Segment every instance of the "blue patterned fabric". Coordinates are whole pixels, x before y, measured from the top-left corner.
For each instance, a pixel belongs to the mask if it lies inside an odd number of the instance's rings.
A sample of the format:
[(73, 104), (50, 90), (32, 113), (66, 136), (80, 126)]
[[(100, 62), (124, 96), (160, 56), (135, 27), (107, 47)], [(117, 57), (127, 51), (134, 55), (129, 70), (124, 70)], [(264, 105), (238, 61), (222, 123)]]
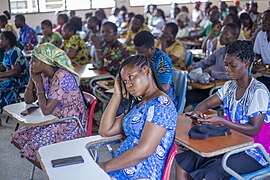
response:
[(139, 107), (135, 105), (131, 110), (125, 117), (122, 122), (124, 132), (127, 137), (125, 141), (121, 145), (119, 148), (116, 156), (120, 155), (129, 149), (139, 144), (144, 125), (146, 121), (150, 122), (156, 125), (166, 128), (167, 130), (164, 136), (157, 147), (154, 153), (149, 157), (145, 159), (141, 162), (135, 166), (107, 173), (111, 176), (119, 180), (133, 179), (140, 178), (146, 178), (154, 180), (157, 179), (161, 179), (166, 162), (166, 158), (171, 146), (174, 139), (175, 130), (177, 121), (177, 113), (174, 105), (171, 100), (163, 96), (159, 96), (148, 102)]
[[(238, 124), (250, 124), (250, 118), (261, 114), (265, 114), (264, 122), (259, 133), (258, 132), (257, 136), (252, 137), (254, 140), (254, 142), (261, 143), (269, 154), (270, 150), (270, 101), (269, 92), (267, 88), (260, 82), (253, 78), (241, 99), (237, 100), (235, 96), (237, 87), (236, 81), (230, 81), (226, 82), (222, 88), (216, 93), (219, 98), (223, 101), (224, 109), (224, 117), (228, 120)], [(258, 149), (251, 149), (246, 151), (247, 154), (253, 158), (263, 166), (265, 166), (269, 163), (263, 158), (262, 152)]]
[(174, 87), (174, 85), (172, 81), (172, 62), (171, 60), (166, 53), (157, 49), (156, 49), (155, 53), (152, 59), (153, 59), (153, 63), (156, 70), (158, 74), (158, 78), (161, 84), (170, 84), (170, 88), (167, 94), (171, 98), (175, 105), (176, 107), (178, 103), (178, 102), (176, 98)]
[[(7, 71), (11, 70), (13, 65), (19, 64), (20, 66), (20, 72), (18, 77), (12, 77), (0, 83), (0, 91), (2, 91), (8, 88), (10, 88), (16, 86), (26, 85), (28, 83), (29, 79), (29, 64), (25, 57), (23, 55), (20, 49), (16, 47), (14, 47), (7, 52), (5, 52), (3, 63), (3, 65)], [(13, 101), (15, 97), (15, 92), (13, 91), (10, 91), (6, 92), (1, 92), (0, 95), (0, 108), (2, 108), (6, 105), (11, 103), (12, 99)]]
[(24, 27), (20, 29), (18, 41), (22, 42), (24, 46), (27, 46), (27, 44), (32, 43), (30, 44), (36, 45), (38, 44), (37, 40), (36, 33), (32, 28), (27, 25), (24, 26)]

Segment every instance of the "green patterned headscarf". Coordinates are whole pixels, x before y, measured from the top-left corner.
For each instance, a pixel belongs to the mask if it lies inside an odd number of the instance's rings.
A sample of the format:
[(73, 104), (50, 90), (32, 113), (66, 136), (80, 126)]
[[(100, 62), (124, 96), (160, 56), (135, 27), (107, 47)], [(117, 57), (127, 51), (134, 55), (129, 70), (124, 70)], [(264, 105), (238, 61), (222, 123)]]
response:
[(32, 51), (32, 55), (33, 55), (38, 59), (43, 62), (54, 67), (57, 67), (62, 68), (68, 71), (77, 76), (79, 75), (75, 72), (75, 71), (71, 61), (69, 57), (65, 54), (65, 52), (57, 47), (50, 43), (44, 43), (36, 46)]

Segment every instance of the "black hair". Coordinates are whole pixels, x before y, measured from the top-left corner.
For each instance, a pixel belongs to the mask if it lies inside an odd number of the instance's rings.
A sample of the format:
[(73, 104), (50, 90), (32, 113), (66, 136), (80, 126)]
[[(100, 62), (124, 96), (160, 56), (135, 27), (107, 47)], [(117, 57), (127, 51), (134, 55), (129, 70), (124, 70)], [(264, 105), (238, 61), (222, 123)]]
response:
[(66, 23), (70, 20), (69, 19), (68, 15), (64, 13), (60, 13), (59, 15), (58, 13), (58, 17), (61, 17), (64, 21), (64, 23)]
[[(226, 18), (228, 17), (232, 19), (233, 23), (237, 24), (240, 28), (241, 26), (241, 21), (238, 16), (239, 15), (233, 14), (229, 14), (224, 18)], [(225, 23), (225, 25), (226, 25), (226, 24)]]
[(144, 23), (145, 19), (141, 14), (138, 14), (134, 16), (134, 19), (138, 19), (142, 24)]
[(85, 14), (85, 19), (89, 18), (89, 17), (93, 16), (93, 13), (91, 12), (89, 12)]
[(40, 23), (43, 25), (50, 27), (52, 27), (52, 22), (49, 20), (44, 20)]
[(270, 13), (270, 12), (269, 8), (268, 10), (266, 10), (261, 14), (269, 13)]
[(171, 28), (171, 31), (174, 37), (177, 35), (178, 31), (178, 26), (173, 22), (169, 22), (171, 23), (168, 23), (164, 26)]
[(9, 21), (11, 18), (11, 13), (10, 15), (9, 11), (5, 10), (4, 12), (3, 10), (3, 13), (7, 18)]
[(224, 26), (227, 27), (232, 31), (230, 31), (232, 35), (233, 34), (236, 38), (238, 38), (240, 33), (240, 29), (239, 25), (238, 25), (234, 23), (229, 23)]
[(99, 22), (96, 16), (91, 16), (87, 18), (90, 18), (88, 19), (92, 18), (96, 23), (97, 25)]
[(76, 26), (76, 31), (81, 31), (82, 29), (82, 24), (83, 26), (82, 19), (80, 17), (74, 16), (70, 18), (69, 21), (70, 23), (74, 24), (75, 28)]
[(237, 7), (235, 6), (229, 6), (228, 10), (229, 8), (229, 13), (230, 11), (237, 15), (238, 13)]
[(161, 16), (166, 23), (166, 17), (165, 19), (164, 11), (161, 9), (155, 9), (160, 12)]
[(143, 47), (150, 48), (154, 46), (154, 37), (150, 32), (146, 31), (142, 31), (138, 33), (135, 36), (133, 42), (134, 40), (134, 45), (137, 47)]
[(117, 26), (113, 23), (108, 21), (106, 22), (101, 26), (108, 26), (113, 29), (114, 32), (117, 32)]
[(6, 16), (5, 15), (1, 15), (0, 17), (0, 21), (3, 23), (7, 24), (8, 20)]
[(242, 62), (246, 60), (248, 60), (250, 62), (250, 66), (254, 60), (254, 56), (253, 47), (252, 41), (240, 40), (238, 40), (228, 45), (227, 50), (227, 54), (234, 55), (236, 55)]
[(19, 14), (14, 17), (25, 23), (25, 16), (21, 14)]
[(4, 31), (0, 33), (9, 41), (11, 47), (13, 47), (17, 44), (17, 40), (16, 37), (13, 32), (9, 31)]
[(242, 14), (241, 12), (240, 19), (242, 21), (246, 19), (249, 20), (250, 23), (248, 28), (251, 29), (253, 26), (253, 22), (249, 14), (244, 12)]
[(77, 29), (75, 25), (73, 23), (69, 22), (65, 24), (64, 23), (65, 28), (69, 31), (74, 32), (72, 33), (76, 34)]
[[(164, 91), (161, 84), (158, 79), (158, 76), (153, 63), (145, 56), (140, 54), (136, 55), (134, 55), (129, 57), (125, 60), (124, 60), (120, 66), (119, 71), (120, 82), (122, 82), (121, 71), (125, 66), (134, 67), (144, 68), (146, 66), (150, 67), (153, 77), (154, 80), (159, 90)], [(139, 101), (139, 99), (129, 94), (128, 107), (122, 107), (128, 112), (133, 106), (133, 105), (138, 103)], [(120, 83), (120, 91), (123, 92), (122, 89), (125, 88), (126, 91), (124, 92), (127, 92), (125, 85), (124, 87), (122, 87), (122, 83)], [(122, 94), (122, 101), (125, 95), (126, 94)]]

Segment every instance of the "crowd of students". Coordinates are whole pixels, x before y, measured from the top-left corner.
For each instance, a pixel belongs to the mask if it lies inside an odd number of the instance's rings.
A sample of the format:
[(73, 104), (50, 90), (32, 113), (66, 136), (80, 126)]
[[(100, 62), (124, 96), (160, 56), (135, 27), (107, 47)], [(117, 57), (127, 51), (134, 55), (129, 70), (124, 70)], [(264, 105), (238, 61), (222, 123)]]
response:
[[(31, 103), (37, 101), (44, 114), (52, 114), (60, 118), (74, 115), (80, 119), (84, 128), (87, 126), (87, 109), (84, 103), (82, 94), (76, 81), (77, 74), (74, 70), (74, 66), (92, 63), (95, 68), (107, 71), (116, 78), (112, 97), (101, 119), (99, 133), (104, 136), (109, 136), (124, 133), (127, 137), (120, 147), (116, 158), (99, 164), (110, 175), (118, 179), (140, 178), (161, 179), (166, 160), (166, 156), (174, 139), (177, 117), (175, 106), (179, 103), (175, 96), (174, 85), (172, 81), (172, 68), (190, 71), (200, 67), (214, 78), (228, 81), (217, 93), (209, 97), (209, 91), (193, 90), (187, 92), (187, 103), (200, 103), (195, 109), (193, 113), (201, 117), (201, 124), (225, 125), (232, 129), (253, 137), (255, 142), (260, 142), (269, 153), (269, 143), (270, 103), (269, 99), (270, 77), (266, 74), (256, 79), (251, 76), (250, 72), (256, 73), (266, 64), (270, 64), (270, 9), (259, 14), (257, 2), (247, 3), (242, 10), (239, 0), (235, 0), (235, 5), (228, 7), (225, 1), (218, 7), (209, 2), (205, 4), (205, 9), (201, 11), (201, 2), (196, 2), (191, 14), (186, 6), (178, 7), (177, 3), (172, 5), (169, 17), (165, 17), (163, 10), (154, 5), (146, 5), (144, 14), (135, 14), (124, 7), (112, 9), (111, 15), (107, 17), (103, 9), (98, 9), (93, 13), (87, 13), (84, 23), (72, 10), (69, 15), (63, 12), (57, 14), (57, 26), (49, 20), (43, 20), (40, 25), (42, 30), (42, 37), (38, 43), (36, 31), (28, 26), (24, 15), (19, 14), (15, 16), (15, 27), (20, 30), (18, 36), (13, 26), (9, 24), (10, 14), (6, 12), (0, 16), (0, 46), (2, 54), (2, 61), (0, 78), (9, 78), (0, 83), (1, 90), (19, 85), (26, 85), (25, 96), (25, 103)], [(82, 136), (79, 126), (75, 121), (71, 120), (65, 123), (56, 123), (33, 127), (23, 127), (12, 134), (13, 143), (28, 160), (40, 167), (36, 157), (36, 152), (40, 147), (59, 142), (78, 138)], [(178, 179), (221, 179), (231, 176), (222, 169), (221, 162), (222, 156), (206, 159), (188, 151), (177, 156), (176, 175)], [(260, 169), (267, 164), (261, 155), (261, 151), (251, 150), (251, 151), (233, 156), (228, 160), (239, 173), (244, 173)], [(185, 63), (185, 55), (187, 48), (183, 41), (197, 41), (201, 38), (202, 42), (202, 49), (206, 50), (209, 40), (213, 43), (213, 52), (208, 54), (206, 58), (187, 67)], [(209, 109), (224, 103), (224, 118), (218, 117), (208, 117), (203, 114)], [(15, 95), (11, 92), (1, 91), (0, 96), (0, 108), (10, 104)], [(28, 51), (32, 53), (30, 64), (21, 51)], [(118, 116), (118, 110), (125, 100), (123, 114)], [(124, 43), (119, 43), (118, 38), (126, 38)], [(250, 163), (249, 168), (245, 168), (245, 163)], [(93, 52), (89, 51), (88, 45), (93, 48)], [(87, 86), (85, 90), (92, 91)], [(199, 33), (193, 35), (194, 30)], [(246, 160), (240, 162), (239, 158)]]

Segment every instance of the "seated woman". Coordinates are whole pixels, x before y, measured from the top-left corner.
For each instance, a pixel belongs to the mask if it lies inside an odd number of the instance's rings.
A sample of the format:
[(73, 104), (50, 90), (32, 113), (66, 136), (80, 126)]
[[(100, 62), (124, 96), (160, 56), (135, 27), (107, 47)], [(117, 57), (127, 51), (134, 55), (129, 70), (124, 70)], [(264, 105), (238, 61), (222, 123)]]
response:
[[(237, 41), (228, 46), (227, 53), (224, 60), (228, 76), (232, 80), (225, 83), (223, 87), (215, 94), (208, 98), (198, 105), (193, 113), (199, 115), (203, 118), (198, 120), (203, 124), (211, 124), (217, 126), (226, 126), (253, 138), (255, 143), (261, 143), (269, 154), (270, 152), (270, 138), (269, 134), (270, 130), (270, 101), (269, 92), (265, 85), (255, 79), (249, 74), (249, 70), (253, 61), (254, 55), (252, 48), (252, 43), (249, 41), (245, 41), (237, 40)], [(176, 168), (177, 179), (193, 179), (198, 180), (204, 179), (208, 180), (215, 179), (225, 179), (230, 176), (223, 168), (221, 163), (222, 161), (223, 155), (211, 158), (204, 158), (190, 151), (187, 151), (176, 156), (177, 163)], [(261, 169), (269, 163), (264, 159), (261, 151), (257, 149), (252, 149), (241, 153), (230, 156), (227, 163), (228, 166), (238, 173), (247, 173)], [(218, 106), (223, 103), (224, 107), (224, 118), (217, 116), (207, 116), (203, 114), (209, 109)]]
[(110, 22), (105, 22), (102, 26), (102, 39), (103, 37), (105, 43), (103, 47), (101, 44), (100, 40), (97, 35), (93, 35), (91, 39), (95, 47), (96, 54), (92, 61), (92, 62), (96, 68), (110, 72), (112, 75), (116, 76), (118, 73), (120, 65), (124, 60), (125, 58), (129, 57), (130, 53), (129, 52), (117, 39), (117, 27), (114, 23)]
[(14, 99), (16, 95), (15, 91), (5, 91), (6, 89), (26, 85), (29, 79), (29, 70), (28, 72), (29, 66), (28, 62), (26, 59), (23, 55), (20, 49), (16, 47), (17, 40), (16, 37), (13, 32), (9, 31), (5, 31), (0, 34), (0, 48), (4, 49), (4, 58), (2, 63), (0, 66), (0, 79), (6, 78), (8, 80), (4, 80), (0, 82), (0, 109), (1, 109), (6, 105), (14, 101)]
[[(78, 75), (74, 71), (70, 60), (66, 55), (64, 51), (49, 43), (42, 44), (39, 44), (32, 52), (32, 59), (30, 63), (30, 79), (25, 92), (25, 101), (27, 104), (35, 102), (37, 99), (40, 107), (44, 115), (52, 114), (60, 118), (71, 116), (74, 116), (80, 119), (83, 127), (86, 127), (87, 119), (87, 108), (84, 102), (82, 94), (76, 82), (74, 75)], [(75, 139), (83, 136), (79, 126), (75, 120), (69, 120), (64, 123), (54, 123), (47, 125), (29, 127), (25, 126), (20, 128), (12, 134), (12, 140), (15, 146), (20, 149), (21, 154), (38, 167), (41, 165), (37, 162), (36, 152), (40, 147), (55, 143)]]
[(81, 38), (78, 34), (76, 34), (77, 29), (76, 25), (70, 22), (65, 24), (64, 25), (62, 29), (62, 36), (64, 40), (62, 47), (66, 53), (68, 57), (72, 60), (72, 64), (75, 65), (83, 65), (89, 63), (90, 63), (90, 53), (86, 46), (85, 42)]
[[(177, 117), (177, 113), (174, 105), (166, 93), (163, 92), (156, 75), (155, 69), (150, 61), (144, 55), (136, 55), (128, 58), (121, 64), (119, 76), (115, 79), (114, 93), (102, 117), (99, 132), (102, 136), (112, 136), (123, 132), (127, 137), (120, 146), (117, 153), (117, 157), (106, 162), (99, 163), (100, 167), (110, 174), (109, 175), (118, 179), (135, 179), (140, 178), (161, 179), (166, 161), (167, 155), (174, 139)], [(122, 99), (128, 97), (130, 106), (126, 106), (127, 112), (116, 118), (116, 113)]]
[(45, 20), (41, 22), (41, 27), (43, 35), (43, 39), (42, 37), (40, 44), (41, 42), (41, 44), (47, 42), (51, 43), (56, 46), (59, 47), (60, 47), (62, 43), (62, 39), (61, 35), (57, 32), (53, 32), (52, 26), (52, 22), (49, 20)]

